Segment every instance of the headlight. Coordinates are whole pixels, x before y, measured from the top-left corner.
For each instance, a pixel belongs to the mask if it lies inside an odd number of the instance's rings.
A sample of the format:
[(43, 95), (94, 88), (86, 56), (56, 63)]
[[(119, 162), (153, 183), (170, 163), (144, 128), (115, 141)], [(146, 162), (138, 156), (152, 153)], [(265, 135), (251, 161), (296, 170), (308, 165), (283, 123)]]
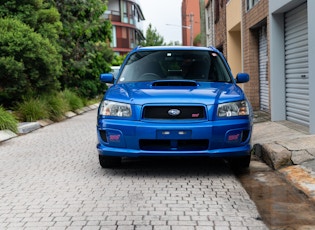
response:
[(101, 105), (99, 114), (102, 115), (108, 116), (127, 117), (131, 117), (132, 113), (130, 104), (121, 103), (112, 101), (104, 100)]
[(249, 115), (249, 107), (247, 101), (236, 101), (238, 102), (234, 102), (221, 104), (218, 106), (218, 110), (217, 113), (218, 117), (227, 117), (240, 116)]

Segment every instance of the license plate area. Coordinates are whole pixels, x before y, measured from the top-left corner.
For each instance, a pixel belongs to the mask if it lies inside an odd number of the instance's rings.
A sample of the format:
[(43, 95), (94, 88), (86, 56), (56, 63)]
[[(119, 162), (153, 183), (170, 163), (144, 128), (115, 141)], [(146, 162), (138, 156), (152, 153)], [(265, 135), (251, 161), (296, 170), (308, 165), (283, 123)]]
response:
[(182, 140), (191, 139), (192, 134), (191, 130), (157, 130), (156, 137), (157, 139), (161, 139), (166, 140), (164, 139), (170, 140), (174, 139), (175, 140)]

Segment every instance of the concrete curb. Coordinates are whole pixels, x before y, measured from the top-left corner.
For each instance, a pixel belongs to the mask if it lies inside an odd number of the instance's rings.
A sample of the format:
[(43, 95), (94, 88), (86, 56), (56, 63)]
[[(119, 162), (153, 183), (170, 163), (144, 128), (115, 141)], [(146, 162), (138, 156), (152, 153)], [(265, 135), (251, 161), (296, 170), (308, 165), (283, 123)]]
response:
[(8, 140), (17, 136), (17, 134), (16, 134), (10, 130), (0, 130), (0, 143), (4, 141)]
[(41, 126), (39, 122), (23, 122), (18, 125), (18, 133), (21, 134), (25, 134), (31, 132), (40, 128), (41, 128)]
[(291, 166), (284, 168), (280, 169), (279, 171), (285, 178), (290, 183), (299, 190), (301, 191), (314, 202), (315, 202), (315, 175), (312, 175), (312, 172), (311, 172), (306, 168), (302, 166), (298, 165), (293, 165), (295, 166)]
[[(291, 151), (281, 145), (274, 143), (267, 144), (262, 144), (264, 145), (256, 144), (253, 149), (254, 154), (264, 161), (268, 166), (274, 170), (278, 171), (283, 177), (286, 181), (298, 190), (305, 194), (311, 201), (315, 203), (315, 173), (314, 169), (315, 165), (315, 160), (313, 157), (311, 160), (305, 161), (301, 164), (293, 164), (292, 158), (293, 154)], [(307, 158), (301, 157), (305, 159)]]
[[(44, 119), (34, 122), (23, 122), (18, 124), (18, 132), (17, 134), (9, 130), (0, 130), (0, 143), (8, 140), (15, 137), (32, 132), (38, 129), (54, 123), (54, 122), (48, 119)], [(69, 111), (65, 113), (65, 119), (69, 119), (73, 117), (84, 113), (98, 108), (98, 103), (91, 105), (75, 111), (76, 112)]]
[(315, 135), (311, 135), (304, 133), (304, 132), (286, 125), (285, 123), (280, 123), (267, 121), (267, 122), (258, 123), (254, 125), (253, 142), (254, 144), (253, 149), (253, 153), (263, 161), (271, 168), (279, 172), (287, 182), (306, 195), (311, 201), (315, 202)]

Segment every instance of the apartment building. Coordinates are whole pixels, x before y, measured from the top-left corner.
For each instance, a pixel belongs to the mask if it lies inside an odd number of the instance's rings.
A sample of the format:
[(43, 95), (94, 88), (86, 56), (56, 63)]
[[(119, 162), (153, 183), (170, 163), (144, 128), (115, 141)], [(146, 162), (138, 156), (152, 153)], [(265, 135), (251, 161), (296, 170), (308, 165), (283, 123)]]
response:
[(182, 3), (182, 44), (185, 46), (199, 45), (198, 44), (194, 44), (194, 41), (196, 37), (200, 34), (200, 9), (199, 0), (183, 0)]
[(111, 46), (114, 52), (121, 55), (125, 54), (129, 52), (138, 45), (141, 41), (145, 39), (142, 30), (142, 21), (145, 19), (140, 6), (137, 0), (108, 0), (108, 9), (105, 13), (105, 19), (111, 20), (112, 26), (112, 39)]

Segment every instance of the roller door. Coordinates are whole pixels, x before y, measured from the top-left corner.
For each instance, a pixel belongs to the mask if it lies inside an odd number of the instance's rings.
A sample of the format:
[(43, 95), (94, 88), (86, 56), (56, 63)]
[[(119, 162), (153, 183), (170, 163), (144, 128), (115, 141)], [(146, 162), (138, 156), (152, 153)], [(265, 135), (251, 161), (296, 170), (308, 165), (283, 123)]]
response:
[(269, 111), (269, 91), (268, 70), (268, 46), (267, 33), (266, 26), (262, 26), (259, 30), (259, 71), (260, 91), (260, 109), (264, 111)]
[(285, 14), (285, 63), (286, 85), (286, 119), (293, 122), (303, 124), (301, 125), (309, 126), (309, 84), (308, 61), (308, 39), (307, 16), (307, 2), (294, 9), (286, 13)]

